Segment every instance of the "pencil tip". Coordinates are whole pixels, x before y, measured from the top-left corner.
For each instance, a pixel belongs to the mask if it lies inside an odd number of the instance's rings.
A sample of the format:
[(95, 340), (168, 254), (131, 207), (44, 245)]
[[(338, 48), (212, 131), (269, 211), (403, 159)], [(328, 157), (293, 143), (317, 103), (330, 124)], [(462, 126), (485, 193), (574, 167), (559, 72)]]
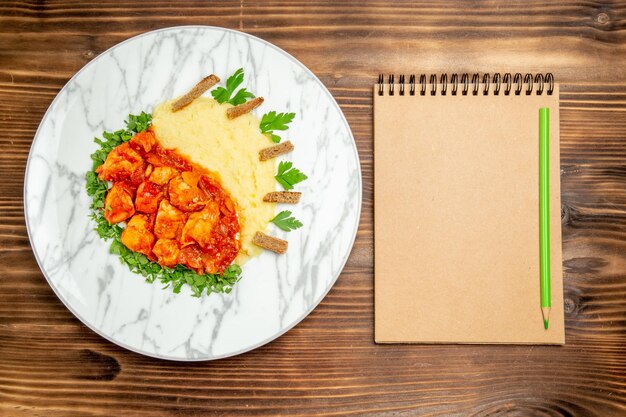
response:
[(547, 331), (548, 327), (548, 324), (551, 307), (542, 307), (542, 313), (544, 325), (544, 327)]

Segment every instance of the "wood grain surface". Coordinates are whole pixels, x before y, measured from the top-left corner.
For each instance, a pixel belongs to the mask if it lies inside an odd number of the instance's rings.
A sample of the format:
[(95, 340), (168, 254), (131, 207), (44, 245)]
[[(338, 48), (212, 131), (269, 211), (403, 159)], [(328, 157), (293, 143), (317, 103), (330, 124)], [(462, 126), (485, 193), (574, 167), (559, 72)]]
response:
[[(0, 416), (161, 416), (258, 415), (503, 416), (626, 416), (626, 6), (625, 2), (566, 1), (391, 2), (237, 1), (231, 2), (181, 1), (5, 1), (0, 2)], [(157, 28), (187, 24), (214, 25), (242, 30), (278, 45), (306, 64), (328, 87), (344, 111), (356, 138), (363, 171), (363, 211), (356, 243), (345, 270), (327, 297), (310, 316), (281, 338), (252, 352), (220, 361), (188, 364), (160, 361), (128, 352), (101, 338), (79, 322), (55, 296), (35, 263), (24, 225), (22, 190), (25, 164), (36, 127), (53, 98), (73, 74), (102, 51), (134, 35)], [(562, 86), (561, 107), (562, 200), (565, 282), (566, 345), (562, 347), (518, 346), (434, 346), (374, 345), (373, 340), (373, 235), (372, 106), (371, 87), (379, 73), (442, 72), (553, 72)]]

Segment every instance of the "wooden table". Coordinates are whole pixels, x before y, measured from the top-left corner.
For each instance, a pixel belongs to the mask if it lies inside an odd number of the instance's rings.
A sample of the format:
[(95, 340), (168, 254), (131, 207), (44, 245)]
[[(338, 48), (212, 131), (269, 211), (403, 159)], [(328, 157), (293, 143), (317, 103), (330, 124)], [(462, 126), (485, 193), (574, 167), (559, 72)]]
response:
[[(337, 2), (241, 1), (228, 2), (96, 1), (3, 1), (0, 10), (0, 416), (201, 416), (234, 414), (436, 416), (626, 416), (626, 3), (613, 2), (430, 2), (422, 4), (362, 1), (341, 5)], [(22, 187), (26, 159), (37, 125), (56, 94), (74, 73), (104, 50), (134, 35), (157, 28), (191, 24), (224, 26), (256, 35), (282, 47), (309, 67), (331, 91), (346, 115), (356, 138), (363, 171), (363, 211), (357, 240), (345, 270), (328, 296), (310, 316), (281, 338), (252, 352), (220, 361), (188, 364), (160, 361), (134, 354), (107, 342), (79, 322), (55, 296), (35, 263), (24, 225)], [(566, 346), (380, 346), (373, 343), (372, 85), (379, 73), (442, 72), (553, 72), (562, 86), (561, 103), (562, 209), (565, 280)]]

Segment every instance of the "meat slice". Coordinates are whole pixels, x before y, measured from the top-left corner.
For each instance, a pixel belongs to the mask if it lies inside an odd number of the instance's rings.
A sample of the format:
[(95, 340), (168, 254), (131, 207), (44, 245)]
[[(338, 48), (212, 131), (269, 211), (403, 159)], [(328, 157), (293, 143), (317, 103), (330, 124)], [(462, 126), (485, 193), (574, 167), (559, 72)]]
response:
[(143, 175), (144, 169), (144, 162), (142, 158), (136, 151), (132, 149), (128, 143), (123, 143), (112, 150), (108, 155), (104, 163), (96, 169), (99, 178), (108, 181), (135, 180), (139, 175)]
[(178, 264), (178, 260), (180, 251), (179, 243), (173, 239), (160, 239), (156, 241), (152, 250), (154, 254), (157, 258), (157, 261), (160, 265), (170, 267), (174, 267)]
[(205, 192), (200, 189), (197, 185), (191, 185), (184, 181), (183, 176), (179, 176), (172, 179), (169, 183), (168, 189), (170, 201), (172, 204), (183, 211), (192, 212), (201, 210), (205, 205), (208, 200), (208, 197)]
[(164, 197), (164, 187), (156, 184), (150, 181), (143, 181), (138, 188), (135, 203), (135, 207), (137, 211), (149, 214), (156, 213), (160, 202)]
[(205, 273), (212, 274), (214, 274), (220, 272), (217, 267), (215, 263), (215, 258), (205, 253), (203, 257), (203, 264)]
[(187, 220), (187, 215), (175, 207), (166, 200), (162, 200), (159, 205), (156, 217), (156, 222), (154, 228), (154, 232), (158, 238), (177, 239), (181, 234), (184, 225)]
[(192, 244), (181, 248), (178, 261), (179, 263), (188, 267), (194, 270), (199, 273), (203, 273), (204, 261), (204, 255), (201, 249), (197, 244)]
[(146, 153), (151, 151), (156, 144), (156, 140), (154, 134), (151, 130), (146, 130), (136, 134), (136, 135), (132, 137), (129, 143), (132, 148), (140, 153)]
[(181, 242), (184, 246), (196, 242), (203, 248), (208, 248), (210, 244), (214, 226), (215, 226), (219, 219), (219, 207), (215, 202), (211, 201), (205, 207), (202, 211), (191, 214), (182, 231)]
[(149, 180), (154, 183), (160, 185), (165, 185), (173, 178), (179, 175), (178, 171), (173, 168), (166, 166), (156, 166), (150, 175)]
[(121, 241), (127, 248), (145, 255), (152, 259), (152, 249), (156, 239), (152, 231), (152, 227), (149, 216), (141, 214), (135, 214), (130, 220), (121, 235)]
[(114, 224), (124, 221), (132, 216), (135, 212), (135, 208), (133, 204), (132, 193), (131, 189), (123, 182), (118, 182), (113, 184), (112, 188), (108, 192), (105, 198), (104, 207), (104, 217), (109, 223)]

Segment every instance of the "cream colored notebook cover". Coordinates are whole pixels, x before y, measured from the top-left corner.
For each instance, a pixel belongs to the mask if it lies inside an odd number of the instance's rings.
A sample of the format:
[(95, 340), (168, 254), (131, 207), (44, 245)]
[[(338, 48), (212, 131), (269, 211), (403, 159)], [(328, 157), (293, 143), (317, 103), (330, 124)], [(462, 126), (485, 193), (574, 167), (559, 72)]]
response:
[[(564, 344), (561, 222), (560, 217), (559, 88), (556, 84), (550, 96), (546, 88), (538, 95), (536, 86), (524, 84), (520, 95), (515, 95), (515, 82), (509, 95), (504, 94), (504, 85), (496, 96), (493, 82), (484, 94), (485, 85), (479, 84), (479, 95), (473, 95), (471, 82), (468, 95), (462, 95), (460, 84), (456, 95), (451, 95), (451, 86), (447, 84), (447, 95), (441, 95), (442, 84), (438, 84), (434, 96), (429, 83), (425, 96), (420, 94), (421, 86), (419, 82), (411, 96), (408, 83), (400, 96), (400, 85), (394, 85), (394, 95), (389, 95), (389, 85), (383, 85), (383, 95), (378, 94), (380, 84), (374, 87), (375, 222), (375, 341), (381, 343), (473, 343)], [(548, 331), (544, 330), (540, 305), (539, 244), (539, 107), (550, 107), (551, 265), (552, 306)], [(532, 94), (525, 95), (526, 88), (532, 89)]]

